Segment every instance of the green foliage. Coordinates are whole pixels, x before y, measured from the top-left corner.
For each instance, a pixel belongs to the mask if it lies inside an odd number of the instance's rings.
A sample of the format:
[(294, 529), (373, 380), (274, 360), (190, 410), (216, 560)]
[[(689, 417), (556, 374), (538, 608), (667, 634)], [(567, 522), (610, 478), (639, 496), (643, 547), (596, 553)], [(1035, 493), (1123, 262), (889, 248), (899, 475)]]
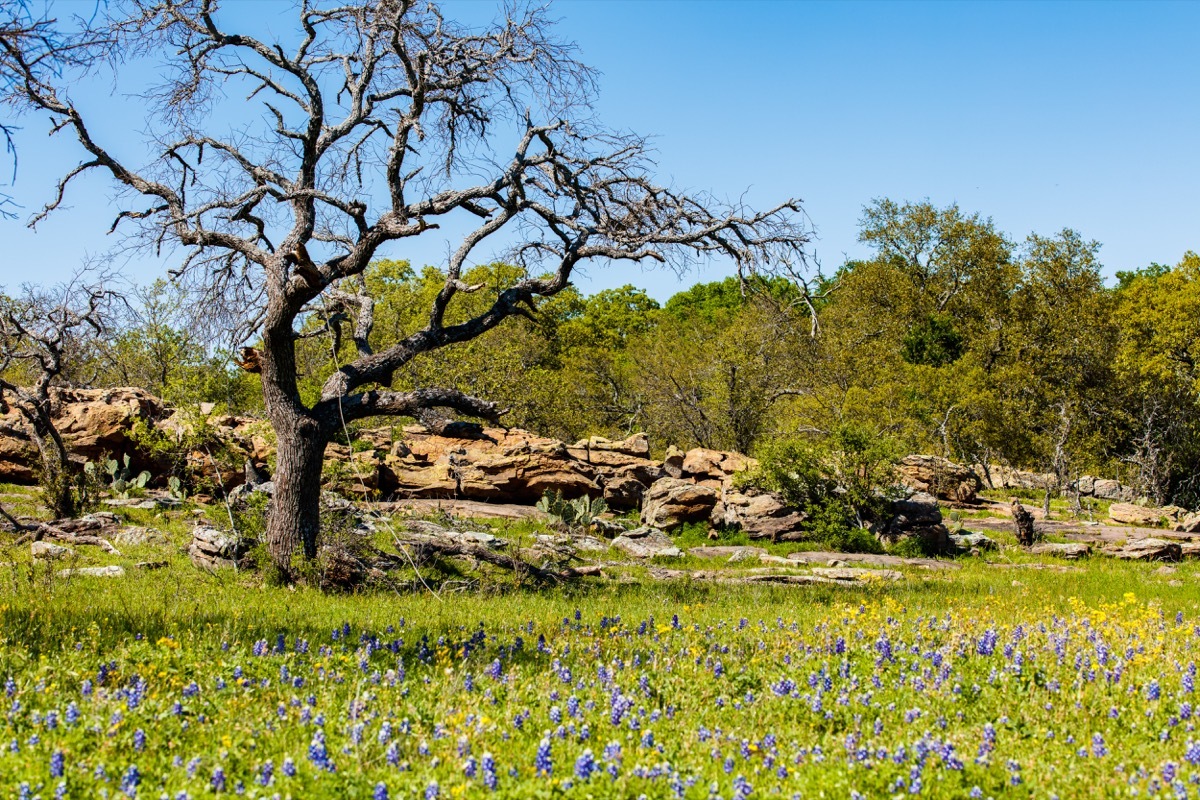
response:
[(811, 539), (833, 549), (851, 552), (881, 552), (880, 546), (865, 527), (868, 523), (886, 521), (891, 499), (896, 496), (894, 470), (897, 454), (895, 443), (882, 434), (854, 425), (844, 425), (822, 440), (786, 440), (766, 449), (761, 457), (759, 470), (738, 479), (743, 485), (752, 484), (777, 493), (790, 505), (802, 510), (807, 516), (805, 526)]
[(599, 516), (607, 511), (607, 505), (602, 497), (592, 498), (583, 496), (570, 500), (565, 500), (561, 492), (554, 490), (545, 494), (536, 504), (537, 508), (574, 530), (588, 530)]
[(948, 315), (930, 314), (912, 326), (903, 339), (901, 353), (905, 362), (915, 365), (925, 365), (937, 368), (953, 363), (963, 356), (966, 340), (955, 328), (952, 320)]
[(147, 470), (143, 470), (134, 476), (130, 470), (131, 458), (126, 453), (120, 461), (115, 458), (106, 459), (97, 466), (96, 462), (89, 461), (84, 464), (84, 474), (97, 479), (115, 496), (121, 498), (127, 498), (141, 493), (151, 478), (151, 473)]

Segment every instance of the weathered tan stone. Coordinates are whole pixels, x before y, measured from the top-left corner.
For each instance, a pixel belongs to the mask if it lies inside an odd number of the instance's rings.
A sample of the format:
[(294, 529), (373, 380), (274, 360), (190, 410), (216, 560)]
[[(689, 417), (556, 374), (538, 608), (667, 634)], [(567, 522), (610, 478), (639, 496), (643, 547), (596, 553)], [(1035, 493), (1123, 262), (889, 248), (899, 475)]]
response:
[(680, 479), (663, 478), (651, 486), (644, 497), (641, 519), (643, 525), (666, 530), (671, 530), (689, 522), (698, 522), (708, 519), (719, 498), (715, 489)]
[(1081, 543), (1056, 543), (1044, 542), (1036, 544), (1029, 548), (1029, 553), (1040, 555), (1047, 555), (1068, 560), (1075, 560), (1087, 556), (1092, 552), (1089, 545)]
[(1123, 524), (1141, 527), (1152, 527), (1161, 523), (1166, 517), (1162, 509), (1145, 507), (1127, 503), (1113, 503), (1109, 509), (1109, 516), (1113, 521)]
[(897, 466), (897, 475), (903, 483), (916, 491), (930, 494), (940, 499), (952, 502), (971, 503), (976, 501), (979, 478), (971, 469), (938, 456), (916, 454), (907, 456), (901, 460)]
[(1162, 561), (1179, 561), (1182, 556), (1182, 549), (1179, 543), (1150, 537), (1130, 540), (1123, 545), (1115, 545), (1104, 548), (1103, 553), (1120, 559), (1135, 560)]
[(751, 539), (765, 538), (774, 541), (793, 541), (803, 537), (803, 523), (806, 517), (803, 513), (786, 505), (780, 497), (773, 493), (749, 489), (743, 492), (723, 487), (720, 499), (714, 507), (709, 520), (714, 526), (741, 529)]

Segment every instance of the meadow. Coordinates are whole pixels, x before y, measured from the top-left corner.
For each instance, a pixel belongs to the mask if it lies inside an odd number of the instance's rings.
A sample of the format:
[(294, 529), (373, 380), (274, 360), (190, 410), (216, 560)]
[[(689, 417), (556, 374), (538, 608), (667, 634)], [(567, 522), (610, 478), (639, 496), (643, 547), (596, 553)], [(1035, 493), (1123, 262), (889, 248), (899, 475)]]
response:
[(1200, 735), (1194, 732), (1196, 660), (1200, 659), (1200, 607), (1194, 563), (1164, 575), (1155, 565), (1092, 559), (1079, 571), (998, 567), (970, 557), (954, 572), (906, 570), (903, 582), (852, 587), (702, 587), (686, 584), (607, 583), (540, 591), (499, 587), (487, 592), (343, 595), (263, 587), (250, 574), (200, 572), (183, 563), (117, 580), (58, 577), (20, 563), (6, 568), (0, 603), (0, 671), (6, 711), (0, 723), (0, 775), (8, 797), (198, 798), (225, 795), (268, 798), (647, 797), (1195, 797), (1200, 781)]

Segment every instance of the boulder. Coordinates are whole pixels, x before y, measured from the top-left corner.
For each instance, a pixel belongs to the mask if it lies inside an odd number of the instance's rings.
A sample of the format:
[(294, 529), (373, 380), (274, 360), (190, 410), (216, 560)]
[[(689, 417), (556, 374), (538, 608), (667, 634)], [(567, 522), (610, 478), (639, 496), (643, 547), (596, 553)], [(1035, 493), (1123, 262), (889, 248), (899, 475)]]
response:
[(902, 529), (916, 526), (940, 524), (943, 518), (936, 497), (924, 492), (916, 492), (907, 497), (895, 500), (890, 504), (893, 516), (891, 526)]
[(735, 474), (757, 467), (758, 461), (738, 453), (712, 450), (704, 448), (696, 448), (686, 452), (681, 465), (681, 470), (683, 477), (692, 479), (698, 483), (718, 488), (729, 478)]
[(669, 445), (664, 457), (663, 468), (667, 476), (677, 478), (683, 477), (683, 465), (685, 458), (685, 453), (674, 445)]
[(916, 491), (931, 494), (942, 500), (961, 503), (974, 503), (977, 499), (977, 491), (980, 485), (979, 477), (970, 469), (941, 457), (929, 455), (908, 455), (897, 464), (898, 477), (907, 486)]
[(774, 493), (751, 489), (739, 491), (723, 486), (720, 499), (712, 509), (709, 522), (716, 527), (741, 529), (750, 539), (769, 539), (773, 541), (793, 541), (803, 538), (803, 525), (806, 515), (786, 505), (780, 496)]
[(974, 550), (994, 550), (998, 547), (995, 541), (981, 533), (967, 531), (962, 533), (950, 534), (950, 544), (957, 552), (964, 553)]
[(921, 550), (926, 553), (945, 553), (951, 550), (949, 531), (942, 523), (942, 515), (936, 498), (925, 492), (916, 492), (907, 497), (894, 500), (891, 505), (892, 518), (876, 530), (876, 538), (887, 546), (895, 545), (906, 539), (914, 539), (918, 541)]
[(686, 523), (707, 520), (719, 499), (717, 491), (713, 488), (674, 478), (662, 478), (653, 484), (645, 494), (641, 515), (642, 525), (669, 531)]
[(44, 541), (35, 541), (31, 543), (31, 554), (33, 559), (38, 560), (57, 560), (70, 557), (74, 555), (74, 550), (69, 547), (58, 545)]
[(538, 437), (525, 431), (485, 428), (476, 433), (466, 430), (457, 431), (454, 436), (436, 434), (421, 426), (409, 426), (404, 429), (404, 438), (396, 442), (381, 463), (380, 491), (412, 497), (458, 497), (470, 499), (534, 503), (546, 492), (558, 491), (568, 498), (603, 495), (603, 488), (597, 480), (599, 470), (573, 455), (562, 441)]
[(1124, 545), (1115, 545), (1104, 548), (1103, 553), (1121, 559), (1155, 561), (1179, 561), (1182, 557), (1182, 549), (1179, 543), (1148, 537), (1146, 538), (1129, 540)]
[(1130, 487), (1123, 486), (1119, 481), (1108, 479), (1095, 479), (1093, 486), (1093, 496), (1098, 498), (1129, 503), (1136, 499), (1136, 492)]
[(206, 525), (197, 525), (193, 530), (193, 538), (188, 550), (189, 557), (196, 566), (208, 569), (220, 567), (237, 567), (254, 543), (233, 533), (229, 533)]
[(1091, 549), (1089, 545), (1081, 543), (1056, 543), (1045, 542), (1036, 544), (1029, 548), (1030, 553), (1038, 555), (1046, 555), (1069, 560), (1075, 560), (1090, 555)]
[(1113, 503), (1109, 509), (1109, 518), (1118, 523), (1139, 527), (1153, 527), (1159, 525), (1167, 516), (1162, 509), (1145, 507), (1128, 503)]
[(1192, 541), (1180, 542), (1181, 550), (1181, 556), (1184, 558), (1200, 558), (1200, 541)]
[(643, 527), (629, 532), (613, 540), (611, 545), (633, 558), (646, 559), (657, 557), (668, 558), (676, 558), (684, 555), (662, 531), (648, 527)]
[(1196, 512), (1184, 516), (1181, 521), (1174, 526), (1174, 530), (1182, 532), (1193, 533), (1200, 533), (1200, 512)]
[(621, 509), (635, 508), (640, 505), (647, 489), (647, 484), (633, 477), (627, 476), (619, 476), (605, 482), (602, 496), (610, 508)]

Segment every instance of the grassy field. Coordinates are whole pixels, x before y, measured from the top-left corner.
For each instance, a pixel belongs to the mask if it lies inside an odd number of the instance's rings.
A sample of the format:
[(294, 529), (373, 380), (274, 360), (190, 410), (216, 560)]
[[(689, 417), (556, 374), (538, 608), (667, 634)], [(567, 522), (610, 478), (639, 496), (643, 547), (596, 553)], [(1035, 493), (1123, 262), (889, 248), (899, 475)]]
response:
[[(536, 592), (496, 582), (485, 592), (341, 595), (263, 587), (253, 574), (198, 572), (177, 552), (154, 572), (131, 568), (152, 551), (87, 558), (130, 566), (125, 579), (59, 578), (53, 570), (30, 565), (26, 549), (8, 547), (0, 577), (0, 673), (7, 712), (0, 724), (0, 783), (9, 797), (201, 798), (223, 794), (280, 798), (633, 797), (1023, 797), (1196, 796), (1200, 779), (1200, 735), (1194, 733), (1193, 690), (1200, 645), (1200, 600), (1194, 563), (1167, 574), (1154, 565), (1093, 558), (1074, 571), (1057, 571), (1026, 555), (960, 559), (957, 571), (904, 570), (905, 580), (858, 587), (761, 587), (599, 582)], [(184, 523), (135, 511), (130, 516), (180, 534)]]

